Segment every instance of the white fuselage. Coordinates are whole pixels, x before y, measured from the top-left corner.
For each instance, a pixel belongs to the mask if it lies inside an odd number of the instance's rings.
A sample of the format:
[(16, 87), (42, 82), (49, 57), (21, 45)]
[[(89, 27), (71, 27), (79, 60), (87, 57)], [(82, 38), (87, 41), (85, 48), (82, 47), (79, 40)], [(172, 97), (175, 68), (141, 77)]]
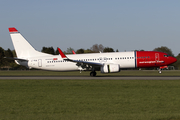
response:
[[(84, 61), (96, 63), (109, 64), (119, 64), (120, 66), (120, 68), (135, 68), (135, 63), (136, 59), (135, 56), (135, 52), (118, 52), (114, 53), (100, 53), (82, 54), (78, 54), (68, 55), (66, 56), (70, 59)], [(60, 55), (52, 55), (54, 56), (49, 56), (29, 58), (29, 60), (26, 66), (30, 68), (33, 68), (46, 70), (63, 71), (69, 71), (80, 70), (84, 69), (80, 66), (76, 65), (77, 63), (72, 62), (64, 60)], [(23, 63), (19, 61), (18, 63), (21, 64)]]

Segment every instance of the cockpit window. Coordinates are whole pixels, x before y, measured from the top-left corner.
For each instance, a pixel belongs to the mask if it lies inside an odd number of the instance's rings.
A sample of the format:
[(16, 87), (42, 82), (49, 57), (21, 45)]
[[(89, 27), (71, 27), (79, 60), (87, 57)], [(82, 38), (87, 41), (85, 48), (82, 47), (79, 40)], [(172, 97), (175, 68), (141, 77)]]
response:
[(164, 57), (169, 57), (171, 55), (164, 55)]

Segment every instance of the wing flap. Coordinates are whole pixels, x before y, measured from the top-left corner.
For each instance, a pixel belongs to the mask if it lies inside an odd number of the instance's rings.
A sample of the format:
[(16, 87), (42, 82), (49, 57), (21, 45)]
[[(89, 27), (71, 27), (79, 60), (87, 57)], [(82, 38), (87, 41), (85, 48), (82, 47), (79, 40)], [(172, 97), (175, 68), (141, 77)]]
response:
[(100, 66), (104, 65), (100, 63), (90, 62), (84, 61), (74, 60), (70, 62), (75, 62), (79, 64), (82, 64), (94, 66)]

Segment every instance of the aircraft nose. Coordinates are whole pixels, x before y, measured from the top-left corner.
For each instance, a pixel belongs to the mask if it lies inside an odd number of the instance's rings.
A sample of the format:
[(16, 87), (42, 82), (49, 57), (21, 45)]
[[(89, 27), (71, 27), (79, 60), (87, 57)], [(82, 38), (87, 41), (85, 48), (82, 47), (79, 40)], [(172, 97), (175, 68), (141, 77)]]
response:
[(176, 62), (178, 60), (174, 57), (171, 58), (172, 63)]

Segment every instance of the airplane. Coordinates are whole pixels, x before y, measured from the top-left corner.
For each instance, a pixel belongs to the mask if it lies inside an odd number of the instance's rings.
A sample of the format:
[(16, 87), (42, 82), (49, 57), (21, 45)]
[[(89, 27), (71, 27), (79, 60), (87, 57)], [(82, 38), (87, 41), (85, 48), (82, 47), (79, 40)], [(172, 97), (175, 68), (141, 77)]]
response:
[[(17, 57), (15, 58), (9, 58), (14, 60), (17, 64), (25, 66), (30, 69), (33, 68), (44, 70), (57, 71), (73, 71), (78, 70), (91, 71), (89, 76), (96, 76), (96, 71), (101, 71), (101, 73), (111, 73), (120, 72), (121, 69), (126, 68), (142, 68), (155, 67), (162, 68), (171, 64), (177, 61), (177, 59), (167, 54), (162, 52), (152, 51), (141, 51), (119, 52), (99, 53), (77, 54), (66, 55), (60, 50), (62, 49), (58, 48), (60, 55), (53, 55), (45, 53), (40, 52), (34, 49), (29, 43), (20, 33), (16, 28), (12, 27), (10, 28), (9, 29), (10, 34), (16, 53)], [(160, 74), (161, 72), (161, 68), (159, 72)]]

